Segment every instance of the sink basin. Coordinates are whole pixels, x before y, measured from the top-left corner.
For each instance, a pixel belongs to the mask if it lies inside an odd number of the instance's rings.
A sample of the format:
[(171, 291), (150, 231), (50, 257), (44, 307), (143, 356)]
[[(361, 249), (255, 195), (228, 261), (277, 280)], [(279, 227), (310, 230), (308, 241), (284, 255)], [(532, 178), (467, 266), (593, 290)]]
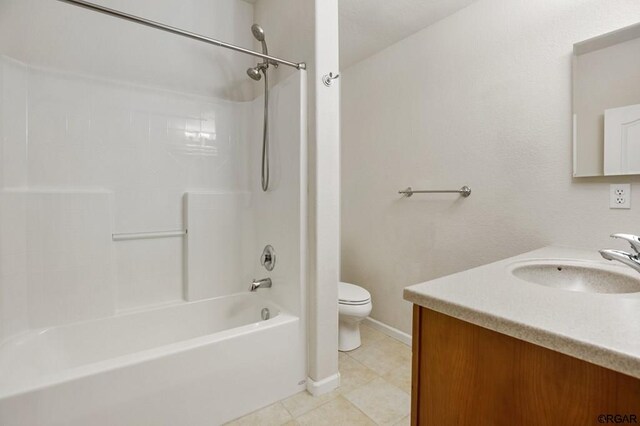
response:
[[(580, 292), (617, 294), (636, 293), (640, 292), (640, 274), (630, 270), (626, 273), (616, 266), (612, 267), (601, 265), (596, 262), (557, 260), (541, 260), (537, 261), (520, 262), (511, 266), (510, 271), (515, 277), (532, 283), (563, 290)], [(636, 278), (633, 274), (639, 275)]]

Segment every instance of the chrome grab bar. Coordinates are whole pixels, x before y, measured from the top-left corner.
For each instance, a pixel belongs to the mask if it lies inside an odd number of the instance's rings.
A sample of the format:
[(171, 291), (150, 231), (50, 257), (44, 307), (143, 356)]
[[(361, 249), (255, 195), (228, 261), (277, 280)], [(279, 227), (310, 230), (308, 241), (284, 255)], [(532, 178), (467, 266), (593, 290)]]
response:
[(464, 186), (458, 190), (413, 190), (410, 186), (404, 190), (399, 191), (398, 193), (403, 195), (406, 197), (410, 197), (415, 194), (439, 193), (457, 193), (461, 196), (465, 198), (471, 196), (471, 190), (468, 186)]
[(122, 241), (137, 240), (150, 239), (167, 238), (182, 237), (186, 236), (187, 232), (186, 230), (174, 230), (170, 231), (145, 232), (133, 233), (116, 233), (112, 234), (112, 241)]

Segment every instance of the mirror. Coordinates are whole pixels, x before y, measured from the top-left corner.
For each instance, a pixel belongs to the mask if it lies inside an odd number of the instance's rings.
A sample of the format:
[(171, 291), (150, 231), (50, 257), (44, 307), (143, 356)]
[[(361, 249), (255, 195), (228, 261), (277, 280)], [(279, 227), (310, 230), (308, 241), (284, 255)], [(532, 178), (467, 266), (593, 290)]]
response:
[(640, 23), (632, 26), (578, 43), (574, 45), (573, 66), (573, 177), (609, 176), (633, 174), (640, 174)]

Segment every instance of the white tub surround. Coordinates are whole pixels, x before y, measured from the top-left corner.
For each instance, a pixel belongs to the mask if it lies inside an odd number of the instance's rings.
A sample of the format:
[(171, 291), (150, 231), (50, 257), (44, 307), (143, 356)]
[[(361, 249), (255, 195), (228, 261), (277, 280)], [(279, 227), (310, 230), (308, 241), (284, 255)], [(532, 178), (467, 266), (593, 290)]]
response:
[[(67, 425), (174, 425), (178, 424), (201, 425), (220, 424), (304, 389), (305, 363), (294, 348), (299, 346), (302, 326), (299, 318), (284, 311), (260, 295), (247, 293), (132, 313), (127, 315), (33, 331), (5, 342), (0, 349), (0, 424)], [(269, 308), (271, 319), (261, 320), (262, 308)]]
[[(258, 248), (252, 238), (255, 233), (251, 215), (251, 192), (212, 193), (196, 192), (187, 192), (184, 197), (187, 234), (185, 244), (186, 251), (184, 255), (185, 269), (185, 298), (190, 301), (198, 300), (230, 294), (238, 291), (238, 271), (249, 270), (251, 265), (255, 263), (254, 256), (247, 260), (251, 247), (256, 252)], [(249, 276), (243, 275), (246, 289), (250, 282)]]
[[(266, 194), (260, 190), (260, 176), (263, 100), (237, 102), (32, 66), (0, 55), (0, 130), (3, 168), (0, 195), (0, 425), (219, 425), (304, 390), (307, 375), (306, 322), (306, 241), (307, 235), (306, 72), (300, 71), (272, 87), (270, 101), (272, 187)], [(268, 273), (259, 262), (264, 246), (273, 245), (279, 258), (276, 268)], [(250, 279), (269, 277), (274, 287), (249, 294)], [(261, 323), (260, 310), (268, 305), (275, 317)]]
[(539, 260), (560, 259), (595, 262), (603, 269), (637, 279), (638, 273), (627, 267), (602, 260), (598, 252), (558, 247), (547, 247), (532, 252), (406, 288), (404, 292), (404, 299), (420, 306), (544, 347), (635, 377), (640, 379), (640, 293), (618, 294), (599, 294), (556, 289), (521, 280), (510, 273), (510, 269), (525, 260)]

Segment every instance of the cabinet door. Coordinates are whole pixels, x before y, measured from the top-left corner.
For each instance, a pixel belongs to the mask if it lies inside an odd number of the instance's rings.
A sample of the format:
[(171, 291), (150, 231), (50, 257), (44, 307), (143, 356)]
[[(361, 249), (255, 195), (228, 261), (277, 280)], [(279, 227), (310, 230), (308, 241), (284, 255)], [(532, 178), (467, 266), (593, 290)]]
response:
[(640, 420), (640, 380), (449, 316), (424, 308), (416, 308), (414, 319), (414, 344), (412, 425), (417, 426), (440, 426), (444, 425), (475, 426), (528, 426), (551, 425), (575, 426), (598, 425), (602, 415), (627, 415), (632, 422)]

